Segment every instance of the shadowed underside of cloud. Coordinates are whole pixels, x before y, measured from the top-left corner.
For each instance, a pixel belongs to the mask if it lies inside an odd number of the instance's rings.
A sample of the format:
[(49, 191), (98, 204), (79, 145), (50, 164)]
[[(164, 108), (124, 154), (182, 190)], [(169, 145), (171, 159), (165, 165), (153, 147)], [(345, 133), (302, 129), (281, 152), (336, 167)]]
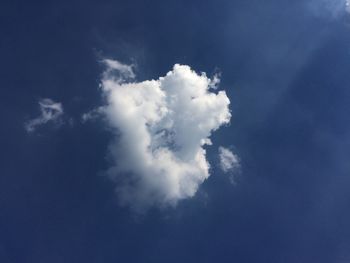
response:
[(46, 98), (38, 101), (40, 107), (41, 115), (25, 123), (25, 129), (29, 132), (34, 132), (37, 127), (47, 123), (51, 121), (52, 122), (59, 120), (59, 119), (63, 113), (63, 108), (61, 103), (54, 102), (53, 100)]
[(189, 66), (176, 64), (170, 72), (156, 80), (149, 80), (138, 82), (129, 80), (135, 76), (131, 68), (116, 61), (109, 60), (105, 61), (107, 68), (103, 76), (101, 85), (107, 104), (99, 109), (106, 118), (110, 127), (115, 131), (115, 140), (109, 145), (109, 152), (114, 162), (107, 172), (108, 176), (116, 182), (116, 191), (121, 205), (126, 206), (137, 212), (142, 212), (153, 206), (163, 207), (174, 206), (180, 200), (194, 196), (201, 183), (209, 177), (209, 164), (206, 159), (206, 152), (203, 145), (211, 145), (210, 137), (212, 132), (218, 129), (221, 125), (229, 123), (231, 116), (229, 109), (230, 102), (225, 91), (214, 92), (219, 79), (210, 80), (205, 73), (197, 74)]

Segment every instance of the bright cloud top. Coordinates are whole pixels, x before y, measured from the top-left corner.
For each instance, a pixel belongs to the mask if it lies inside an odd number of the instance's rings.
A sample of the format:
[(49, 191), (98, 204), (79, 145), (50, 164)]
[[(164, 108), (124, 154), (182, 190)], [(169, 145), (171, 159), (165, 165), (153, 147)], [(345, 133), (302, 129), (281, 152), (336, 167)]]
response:
[(40, 107), (41, 115), (25, 123), (25, 129), (29, 132), (34, 132), (38, 125), (39, 126), (51, 121), (52, 122), (59, 120), (59, 119), (63, 113), (63, 108), (61, 103), (55, 102), (50, 99), (46, 98), (45, 99), (41, 99), (38, 103)]
[(219, 156), (220, 162), (219, 164), (221, 169), (224, 173), (228, 173), (230, 177), (229, 178), (231, 183), (235, 183), (234, 176), (236, 172), (240, 169), (240, 164), (239, 157), (236, 155), (230, 150), (224, 147), (220, 146), (219, 149)]
[[(159, 206), (163, 207), (175, 205), (179, 200), (194, 196), (201, 183), (209, 177), (209, 164), (206, 159), (206, 152), (203, 145), (211, 145), (210, 137), (212, 133), (224, 124), (229, 123), (231, 116), (229, 109), (230, 101), (224, 91), (214, 92), (214, 87), (219, 82), (217, 78), (212, 81), (205, 73), (197, 74), (189, 66), (176, 64), (170, 72), (156, 80), (148, 80), (140, 82), (126, 82), (124, 77), (129, 78), (135, 74), (126, 67), (120, 67), (121, 63), (108, 60), (106, 64), (108, 68), (103, 76), (101, 86), (107, 101), (107, 106), (100, 108), (116, 135), (115, 141), (109, 147), (111, 157), (114, 163), (107, 173), (116, 183), (116, 192), (122, 205), (130, 206), (134, 211), (142, 211), (153, 206)], [(114, 75), (113, 70), (119, 71)]]

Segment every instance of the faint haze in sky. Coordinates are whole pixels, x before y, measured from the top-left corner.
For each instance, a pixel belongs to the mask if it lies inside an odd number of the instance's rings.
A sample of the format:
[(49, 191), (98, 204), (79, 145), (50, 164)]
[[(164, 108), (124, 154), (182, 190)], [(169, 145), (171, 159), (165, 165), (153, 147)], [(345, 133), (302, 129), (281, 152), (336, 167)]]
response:
[(336, 19), (336, 18), (350, 12), (349, 1), (350, 0), (312, 0), (309, 2), (307, 2), (310, 9), (314, 14), (319, 16), (323, 16)]

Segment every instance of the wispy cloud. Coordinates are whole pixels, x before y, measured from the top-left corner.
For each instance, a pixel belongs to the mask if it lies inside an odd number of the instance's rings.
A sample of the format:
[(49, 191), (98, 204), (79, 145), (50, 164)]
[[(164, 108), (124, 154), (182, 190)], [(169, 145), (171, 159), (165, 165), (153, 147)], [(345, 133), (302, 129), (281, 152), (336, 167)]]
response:
[(63, 108), (61, 103), (55, 102), (50, 99), (47, 98), (39, 100), (38, 105), (39, 103), (41, 115), (33, 119), (32, 119), (25, 123), (25, 129), (29, 132), (34, 132), (37, 127), (47, 123), (50, 122), (54, 122), (58, 121), (63, 113)]
[(121, 75), (116, 79), (120, 80), (124, 80), (127, 78), (135, 78), (135, 74), (133, 70), (133, 65), (129, 65), (123, 64), (116, 60), (106, 59), (102, 61), (106, 64), (107, 68), (106, 72), (104, 73), (108, 75), (111, 71), (114, 71), (114, 73), (119, 72)]
[(231, 116), (229, 109), (230, 100), (224, 91), (217, 91), (213, 88), (219, 83), (218, 75), (212, 80), (203, 73), (199, 74), (192, 70), (189, 66), (176, 64), (166, 75), (155, 80), (125, 82), (125, 78), (135, 77), (131, 67), (116, 61), (106, 60), (107, 69), (101, 83), (102, 91), (106, 99), (106, 105), (100, 109), (106, 118), (110, 127), (115, 131), (116, 137), (109, 147), (109, 153), (114, 162), (107, 172), (108, 176), (116, 182), (116, 192), (122, 205), (131, 207), (134, 211), (141, 212), (152, 206), (166, 207), (175, 205), (179, 200), (194, 196), (202, 182), (209, 177), (209, 164), (206, 159), (206, 151), (202, 146), (211, 144), (210, 137), (212, 133), (224, 124), (229, 123)]
[(221, 169), (224, 173), (228, 173), (230, 177), (229, 178), (232, 184), (233, 182), (234, 184), (234, 176), (240, 168), (240, 164), (239, 157), (236, 155), (230, 150), (224, 147), (220, 146), (219, 149), (219, 154), (220, 164), (219, 164)]
[(331, 19), (334, 19), (339, 17), (345, 14), (350, 12), (350, 0), (312, 0), (308, 2), (307, 3), (307, 4), (310, 9), (313, 13), (313, 14), (317, 16), (328, 17)]
[(88, 121), (95, 120), (99, 118), (100, 118), (103, 113), (103, 107), (99, 108), (97, 108), (83, 114), (82, 113), (81, 119), (82, 123), (84, 123)]

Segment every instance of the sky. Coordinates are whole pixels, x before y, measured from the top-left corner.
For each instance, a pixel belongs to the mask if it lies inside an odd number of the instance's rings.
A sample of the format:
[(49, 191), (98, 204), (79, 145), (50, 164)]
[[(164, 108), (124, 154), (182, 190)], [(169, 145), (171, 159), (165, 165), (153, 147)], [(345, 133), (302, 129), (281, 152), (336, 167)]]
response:
[(0, 112), (2, 126), (0, 132), (0, 263), (71, 263), (161, 262), (320, 263), (350, 263), (350, 98), (350, 25), (349, 2), (345, 0), (263, 1), (252, 0), (182, 1), (159, 0), (45, 1), (4, 1), (0, 2), (0, 61), (1, 79)]

